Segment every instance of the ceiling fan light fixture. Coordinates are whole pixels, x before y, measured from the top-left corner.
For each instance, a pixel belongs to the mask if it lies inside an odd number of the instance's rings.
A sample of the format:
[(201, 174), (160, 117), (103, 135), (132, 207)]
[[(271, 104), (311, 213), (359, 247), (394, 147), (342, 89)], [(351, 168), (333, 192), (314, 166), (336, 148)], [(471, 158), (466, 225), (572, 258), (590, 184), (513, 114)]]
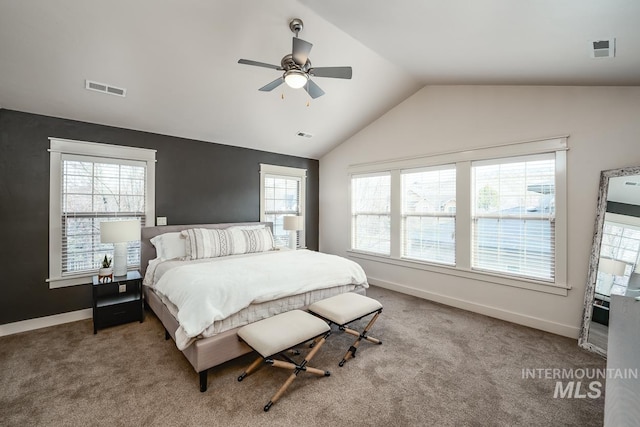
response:
[(308, 79), (308, 75), (300, 70), (289, 70), (284, 73), (284, 79), (288, 86), (292, 88), (297, 89), (304, 87), (307, 83)]

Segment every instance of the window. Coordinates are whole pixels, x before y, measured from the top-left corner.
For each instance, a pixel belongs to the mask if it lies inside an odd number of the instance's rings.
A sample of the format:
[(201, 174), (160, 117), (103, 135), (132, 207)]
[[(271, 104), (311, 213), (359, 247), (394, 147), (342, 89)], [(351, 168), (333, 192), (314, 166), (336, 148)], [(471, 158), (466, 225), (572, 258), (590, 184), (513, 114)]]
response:
[(351, 193), (351, 256), (364, 259), (484, 281), (562, 295), (567, 295), (566, 272), (566, 159), (567, 141), (565, 137), (512, 144), (420, 157), (349, 166)]
[(472, 268), (552, 281), (554, 277), (555, 225), (555, 156), (550, 154), (525, 157), (473, 162), (472, 169), (473, 202)]
[[(614, 276), (614, 286), (609, 293), (624, 295), (631, 275), (638, 268), (637, 264), (640, 256), (640, 228), (633, 225), (618, 223), (605, 219), (600, 253), (600, 258), (607, 258), (624, 262), (626, 266), (623, 276)], [(601, 278), (599, 273), (598, 278), (597, 290), (601, 288), (600, 284)], [(609, 292), (599, 292), (608, 296)]]
[(455, 223), (456, 201), (456, 174), (455, 165), (448, 165), (442, 167), (423, 170), (405, 170), (401, 171), (402, 183), (402, 256), (406, 258), (455, 265)]
[[(100, 222), (107, 220), (139, 219), (142, 226), (153, 223), (153, 206), (155, 151), (110, 145), (61, 140), (51, 138), (50, 225), (50, 288), (83, 283), (98, 270), (103, 256), (113, 257), (113, 244), (100, 244)], [(140, 242), (131, 242), (128, 246), (128, 266), (140, 266)]]
[[(289, 231), (283, 229), (283, 217), (287, 215), (295, 215), (304, 216), (306, 185), (306, 169), (301, 169), (271, 165), (261, 164), (261, 221), (273, 222), (273, 233), (276, 246), (287, 246), (289, 241)], [(298, 247), (305, 247), (305, 230), (297, 232)]]
[(351, 182), (352, 214), (352, 247), (362, 251), (386, 255), (390, 255), (390, 173), (384, 173), (375, 175), (353, 176)]

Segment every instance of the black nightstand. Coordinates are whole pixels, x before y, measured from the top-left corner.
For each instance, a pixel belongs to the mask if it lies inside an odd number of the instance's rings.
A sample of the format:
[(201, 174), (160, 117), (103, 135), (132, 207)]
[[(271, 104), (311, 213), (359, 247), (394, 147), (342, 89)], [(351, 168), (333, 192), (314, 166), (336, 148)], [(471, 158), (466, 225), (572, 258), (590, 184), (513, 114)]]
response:
[(112, 281), (106, 281), (102, 282), (98, 280), (98, 276), (93, 276), (93, 314), (94, 334), (96, 334), (98, 329), (139, 320), (142, 324), (143, 318), (142, 277), (138, 271), (131, 271), (125, 276), (114, 276)]

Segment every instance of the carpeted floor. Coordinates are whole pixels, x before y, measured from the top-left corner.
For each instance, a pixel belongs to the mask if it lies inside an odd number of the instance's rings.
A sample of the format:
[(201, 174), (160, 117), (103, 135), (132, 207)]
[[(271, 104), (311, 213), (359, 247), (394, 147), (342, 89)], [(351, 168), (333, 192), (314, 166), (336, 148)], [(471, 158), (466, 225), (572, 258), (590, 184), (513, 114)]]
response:
[(256, 356), (249, 354), (210, 371), (208, 392), (199, 393), (197, 374), (171, 341), (165, 341), (162, 325), (149, 311), (143, 323), (132, 323), (102, 330), (93, 336), (91, 320), (87, 320), (0, 338), (0, 426), (122, 426), (139, 425), (170, 426), (210, 425), (218, 426), (602, 426), (605, 398), (553, 398), (557, 380), (540, 377), (523, 379), (523, 369), (561, 368), (566, 370), (604, 368), (606, 360), (578, 348), (576, 341), (371, 286), (368, 295), (379, 300), (385, 307), (371, 334), (385, 342), (380, 346), (362, 342), (356, 358), (340, 368), (336, 365), (352, 341), (351, 336), (336, 331), (314, 359), (312, 366), (332, 370), (329, 378), (301, 373), (283, 397), (266, 413), (261, 409), (290, 373), (266, 366), (239, 383), (236, 378)]

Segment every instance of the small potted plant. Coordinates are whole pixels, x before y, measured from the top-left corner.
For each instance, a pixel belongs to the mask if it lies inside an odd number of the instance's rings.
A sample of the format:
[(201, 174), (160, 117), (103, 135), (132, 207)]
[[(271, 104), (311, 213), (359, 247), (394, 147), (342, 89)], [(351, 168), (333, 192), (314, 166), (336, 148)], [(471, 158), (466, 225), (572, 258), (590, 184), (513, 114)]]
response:
[(98, 273), (98, 279), (102, 281), (113, 278), (113, 276), (112, 259), (105, 255)]

